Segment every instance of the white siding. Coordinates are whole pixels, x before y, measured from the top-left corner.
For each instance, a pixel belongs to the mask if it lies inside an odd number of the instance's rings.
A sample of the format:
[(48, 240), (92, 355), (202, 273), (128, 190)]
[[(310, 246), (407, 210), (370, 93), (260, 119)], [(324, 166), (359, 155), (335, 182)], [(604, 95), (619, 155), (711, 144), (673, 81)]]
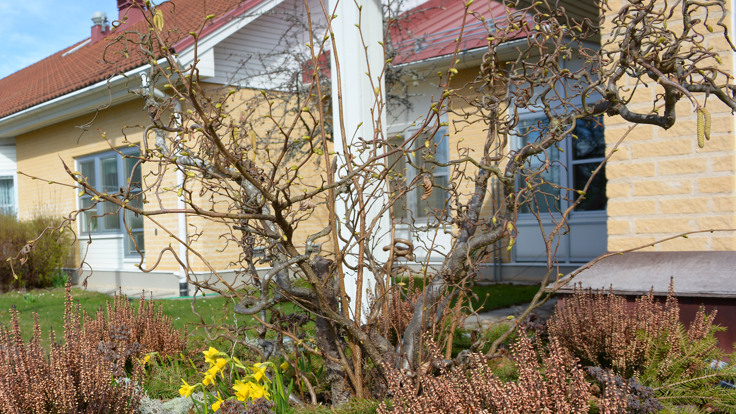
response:
[(15, 140), (14, 138), (0, 138), (0, 178), (6, 179), (11, 177), (13, 181), (13, 189), (14, 193), (13, 198), (15, 206), (15, 214), (18, 215), (18, 191), (17, 168), (17, 162)]
[(17, 167), (16, 151), (15, 142), (7, 140), (0, 140), (0, 175), (15, 175)]
[(91, 239), (93, 243), (87, 244), (90, 239), (88, 234), (81, 234), (78, 241), (82, 258), (87, 253), (85, 260), (86, 264), (85, 269), (90, 267), (94, 270), (122, 270), (133, 271), (138, 269), (134, 266), (139, 261), (123, 259), (123, 235), (93, 235)]
[[(214, 49), (215, 77), (208, 80), (216, 83), (229, 84), (260, 89), (278, 89), (288, 81), (292, 75), (300, 71), (300, 59), (294, 56), (307, 56), (305, 43), (309, 40), (307, 29), (297, 22), (305, 22), (303, 1), (287, 0), (269, 12), (259, 17), (240, 30), (218, 44)], [(313, 24), (316, 29), (314, 33), (318, 37), (323, 34), (324, 18), (318, 1), (309, 0)]]

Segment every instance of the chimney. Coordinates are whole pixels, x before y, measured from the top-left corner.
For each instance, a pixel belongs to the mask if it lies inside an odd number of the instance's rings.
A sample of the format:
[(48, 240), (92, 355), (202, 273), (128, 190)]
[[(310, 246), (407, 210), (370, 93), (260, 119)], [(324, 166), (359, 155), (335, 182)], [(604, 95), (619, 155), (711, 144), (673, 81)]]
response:
[(143, 0), (117, 0), (118, 12), (118, 20), (122, 23), (124, 18), (126, 20), (125, 24), (133, 24), (139, 21), (143, 20), (144, 15), (143, 14), (144, 4)]
[(93, 13), (92, 17), (93, 25), (91, 29), (91, 44), (95, 43), (103, 38), (109, 32), (109, 27), (107, 17), (105, 12), (98, 12)]

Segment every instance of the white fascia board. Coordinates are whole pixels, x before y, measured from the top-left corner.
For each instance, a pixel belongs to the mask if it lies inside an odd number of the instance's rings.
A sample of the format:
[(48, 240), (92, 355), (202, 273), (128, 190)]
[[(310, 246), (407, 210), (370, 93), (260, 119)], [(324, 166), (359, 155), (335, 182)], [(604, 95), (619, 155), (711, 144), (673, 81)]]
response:
[[(213, 32), (196, 42), (197, 55), (200, 59), (209, 52), (214, 50), (215, 46), (262, 15), (266, 13), (284, 1), (285, 0), (267, 0), (245, 13), (244, 17), (236, 17)], [(178, 60), (185, 69), (193, 63), (195, 55), (195, 47), (192, 45), (178, 53)], [(201, 72), (200, 77), (205, 77)]]
[(129, 82), (140, 83), (139, 73), (150, 70), (150, 63), (122, 74), (42, 103), (0, 119), (0, 137), (12, 137), (83, 115), (95, 110), (114, 105), (134, 99), (136, 95), (130, 93)]
[[(484, 46), (459, 52), (457, 58), (461, 61), (454, 67), (461, 69), (479, 65), (482, 61), (482, 57), (488, 52), (488, 47)], [(496, 48), (496, 53), (500, 61), (507, 61), (516, 59), (518, 50), (516, 48), (529, 44), (526, 38), (512, 40), (501, 44)], [(395, 65), (399, 68), (411, 68), (417, 70), (428, 68), (447, 62), (448, 64), (453, 55), (447, 54), (418, 61)], [(597, 43), (589, 41), (583, 41), (583, 46), (591, 49), (601, 46)]]
[[(463, 69), (481, 64), (483, 55), (488, 52), (488, 47), (482, 46), (477, 48), (460, 51), (456, 57), (461, 60), (455, 67), (459, 69)], [(447, 62), (449, 63), (454, 54), (448, 54), (437, 56), (418, 61), (399, 64), (395, 66), (398, 68), (411, 68), (417, 70), (428, 68)], [(513, 59), (516, 54), (516, 48), (521, 44), (526, 42), (526, 39), (517, 39), (502, 44), (496, 49), (500, 60), (506, 60)]]

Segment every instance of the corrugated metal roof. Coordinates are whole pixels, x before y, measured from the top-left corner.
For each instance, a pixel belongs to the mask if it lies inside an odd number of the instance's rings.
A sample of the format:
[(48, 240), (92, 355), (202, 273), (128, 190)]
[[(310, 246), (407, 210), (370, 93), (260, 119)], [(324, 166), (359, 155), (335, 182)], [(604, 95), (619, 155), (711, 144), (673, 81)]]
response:
[[(469, 8), (467, 16), (465, 10), (465, 2), (458, 0), (431, 0), (405, 13), (398, 19), (398, 23), (392, 27), (391, 34), (392, 40), (396, 54), (393, 63), (399, 64), (419, 61), (453, 53), (462, 30), (463, 35), (459, 50), (464, 51), (488, 46), (489, 31), (495, 30), (494, 21), (500, 27), (505, 27), (507, 8), (499, 1), (474, 1)], [(466, 24), (463, 29), (463, 20)]]

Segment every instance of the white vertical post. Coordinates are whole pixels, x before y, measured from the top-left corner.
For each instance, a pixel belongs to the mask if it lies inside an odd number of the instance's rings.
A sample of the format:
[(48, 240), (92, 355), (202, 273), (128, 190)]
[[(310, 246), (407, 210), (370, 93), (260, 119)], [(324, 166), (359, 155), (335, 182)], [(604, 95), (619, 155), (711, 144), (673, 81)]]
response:
[[(377, 133), (382, 137), (385, 120), (385, 106), (382, 101), (385, 94), (383, 71), (384, 64), (382, 4), (380, 0), (330, 0), (330, 9), (337, 17), (332, 20), (332, 31), (335, 37), (335, 48), (332, 52), (331, 68), (334, 151), (343, 164), (338, 166), (337, 178), (344, 177), (348, 170), (345, 162), (347, 154), (352, 154), (356, 163), (364, 162), (368, 157), (368, 153), (357, 153), (351, 143), (363, 139), (370, 142)], [(381, 183), (370, 183), (370, 174), (365, 174), (359, 179), (363, 185), (363, 193), (368, 226), (376, 218), (379, 222), (369, 246), (371, 254), (382, 263), (386, 262), (388, 255), (381, 247), (389, 244), (389, 214), (384, 214), (379, 218), (380, 210), (387, 204), (387, 198)], [(337, 216), (341, 223), (350, 220), (356, 224), (358, 205), (347, 200), (356, 200), (355, 189), (351, 187), (350, 194), (339, 195), (336, 201)], [(357, 296), (357, 274), (345, 268), (345, 290), (350, 299), (351, 314), (355, 313), (355, 303)], [(368, 309), (367, 290), (374, 291), (375, 277), (366, 269), (363, 278), (363, 285), (360, 293), (363, 313)], [(358, 247), (350, 248), (345, 260), (354, 267), (358, 260)], [(350, 239), (350, 231), (342, 224), (339, 229), (343, 237)], [(337, 97), (338, 91), (342, 96), (342, 108)], [(355, 315), (356, 320), (362, 320), (364, 315)], [(344, 126), (345, 137), (342, 136), (341, 125)]]

